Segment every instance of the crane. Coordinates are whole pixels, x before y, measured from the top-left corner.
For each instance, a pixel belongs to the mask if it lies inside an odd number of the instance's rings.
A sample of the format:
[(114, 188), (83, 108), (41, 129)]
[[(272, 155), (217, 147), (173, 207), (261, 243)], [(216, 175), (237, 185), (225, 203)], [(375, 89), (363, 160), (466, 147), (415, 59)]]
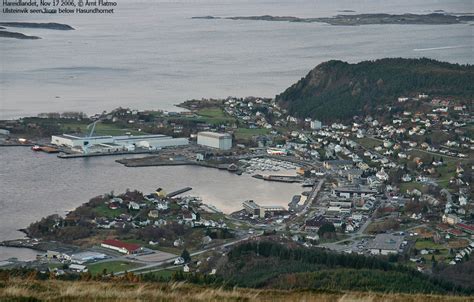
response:
[(101, 120), (97, 120), (92, 123), (88, 125), (87, 125), (86, 129), (92, 128), (88, 135), (86, 136), (86, 140), (84, 140), (82, 149), (84, 154), (88, 154), (89, 143), (88, 139), (90, 139), (93, 135), (95, 130), (96, 124)]

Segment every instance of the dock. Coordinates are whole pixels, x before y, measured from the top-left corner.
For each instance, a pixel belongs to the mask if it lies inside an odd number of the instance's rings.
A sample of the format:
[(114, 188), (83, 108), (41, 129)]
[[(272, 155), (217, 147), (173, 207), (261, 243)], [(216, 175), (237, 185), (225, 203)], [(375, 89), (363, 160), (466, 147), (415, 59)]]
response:
[(76, 158), (83, 158), (92, 157), (107, 156), (128, 155), (144, 154), (148, 154), (157, 153), (157, 151), (153, 150), (146, 150), (144, 151), (126, 151), (116, 152), (96, 153), (90, 153), (86, 154), (82, 153), (62, 153), (57, 156), (59, 158), (65, 159)]
[(193, 189), (190, 187), (185, 187), (185, 188), (172, 192), (166, 195), (167, 198), (171, 198), (178, 195), (189, 191)]
[(290, 183), (301, 183), (302, 181), (301, 177), (297, 176), (274, 175), (265, 176), (258, 174), (251, 176), (258, 179), (262, 179), (268, 181), (272, 181)]

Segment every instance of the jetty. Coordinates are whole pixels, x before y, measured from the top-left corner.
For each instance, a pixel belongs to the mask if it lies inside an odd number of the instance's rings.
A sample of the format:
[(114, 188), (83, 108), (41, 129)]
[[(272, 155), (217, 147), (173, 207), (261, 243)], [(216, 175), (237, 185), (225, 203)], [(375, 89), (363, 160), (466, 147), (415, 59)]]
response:
[(273, 181), (289, 183), (300, 183), (303, 181), (301, 177), (297, 176), (274, 175), (264, 176), (260, 174), (256, 174), (251, 177), (253, 177), (258, 179), (262, 179), (268, 181)]
[(190, 187), (185, 187), (185, 188), (172, 192), (166, 195), (167, 198), (171, 198), (178, 195), (189, 191), (193, 189)]

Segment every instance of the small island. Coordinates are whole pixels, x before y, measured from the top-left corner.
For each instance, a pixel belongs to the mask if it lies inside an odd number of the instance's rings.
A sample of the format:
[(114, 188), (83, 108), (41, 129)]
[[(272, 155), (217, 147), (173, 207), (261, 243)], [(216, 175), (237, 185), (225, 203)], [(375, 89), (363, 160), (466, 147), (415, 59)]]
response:
[(34, 40), (41, 39), (40, 37), (36, 36), (31, 36), (16, 32), (12, 32), (1, 30), (0, 31), (0, 37), (7, 38), (11, 38), (27, 40)]
[(21, 22), (0, 22), (0, 38), (12, 38), (26, 40), (36, 40), (41, 39), (41, 37), (28, 35), (21, 33), (17, 32), (13, 32), (7, 31), (5, 27), (24, 28), (35, 28), (39, 29), (60, 30), (76, 30), (71, 26), (66, 24), (56, 23), (43, 23)]
[(270, 15), (252, 16), (243, 16), (225, 17), (223, 18), (211, 16), (193, 17), (193, 19), (219, 19), (242, 20), (278, 21), (312, 23), (326, 23), (332, 25), (342, 25), (349, 26), (383, 24), (410, 24), (433, 25), (437, 25), (458, 24), (474, 20), (474, 16), (461, 14), (462, 15), (454, 15), (442, 13), (420, 14), (393, 14), (377, 13), (375, 14), (369, 14), (337, 15), (333, 17), (313, 18), (303, 18), (291, 16), (274, 16)]
[(10, 27), (25, 28), (38, 28), (42, 29), (61, 30), (73, 30), (75, 29), (71, 26), (66, 24), (56, 23), (42, 23), (22, 22), (0, 22), (0, 26)]

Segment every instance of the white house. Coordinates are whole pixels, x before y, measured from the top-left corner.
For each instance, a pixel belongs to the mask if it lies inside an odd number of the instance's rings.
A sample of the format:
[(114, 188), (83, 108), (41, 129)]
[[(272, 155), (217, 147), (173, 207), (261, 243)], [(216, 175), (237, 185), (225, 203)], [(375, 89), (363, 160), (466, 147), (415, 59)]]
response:
[(71, 264), (70, 266), (69, 264), (69, 269), (75, 272), (87, 272), (88, 270), (88, 268), (84, 265), (75, 264)]

